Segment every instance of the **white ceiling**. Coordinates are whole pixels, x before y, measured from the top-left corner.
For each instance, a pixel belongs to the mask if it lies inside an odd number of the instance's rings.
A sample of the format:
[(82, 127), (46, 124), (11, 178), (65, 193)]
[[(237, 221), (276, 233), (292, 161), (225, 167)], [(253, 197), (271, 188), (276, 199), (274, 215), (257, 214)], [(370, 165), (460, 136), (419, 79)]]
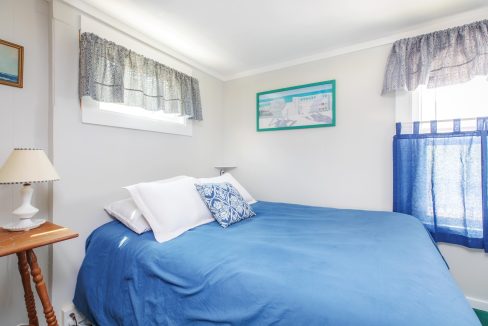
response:
[(433, 20), (488, 6), (487, 0), (285, 0), (81, 0), (86, 3), (156, 40), (195, 62), (206, 69), (226, 79), (282, 63), (297, 60), (358, 43), (365, 42), (384, 37)]

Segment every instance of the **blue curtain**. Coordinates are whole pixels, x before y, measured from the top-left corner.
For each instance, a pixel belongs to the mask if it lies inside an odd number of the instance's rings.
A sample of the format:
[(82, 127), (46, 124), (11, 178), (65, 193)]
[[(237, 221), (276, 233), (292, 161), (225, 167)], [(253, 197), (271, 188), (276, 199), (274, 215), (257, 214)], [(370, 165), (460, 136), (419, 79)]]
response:
[(413, 123), (412, 133), (402, 134), (403, 124), (397, 123), (397, 132), (394, 138), (394, 211), (413, 215), (423, 223), (436, 241), (453, 243), (472, 248), (481, 248), (488, 252), (487, 182), (487, 133), (488, 119), (481, 118), (477, 120), (477, 130), (467, 131), (460, 131), (460, 120), (452, 120), (452, 132), (437, 133), (437, 121), (431, 121), (430, 132), (426, 133), (419, 133), (419, 122)]

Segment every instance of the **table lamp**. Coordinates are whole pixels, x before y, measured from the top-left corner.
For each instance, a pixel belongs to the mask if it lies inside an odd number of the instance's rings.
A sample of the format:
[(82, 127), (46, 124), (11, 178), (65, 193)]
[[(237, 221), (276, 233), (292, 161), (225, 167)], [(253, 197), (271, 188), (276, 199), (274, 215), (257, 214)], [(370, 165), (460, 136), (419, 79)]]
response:
[(46, 219), (31, 219), (39, 210), (31, 205), (31, 201), (34, 191), (30, 184), (34, 183), (54, 181), (59, 180), (59, 176), (49, 160), (43, 150), (37, 149), (28, 149), (18, 148), (14, 149), (0, 170), (0, 184), (23, 184), (21, 191), (21, 198), (22, 202), (21, 206), (14, 210), (13, 214), (17, 216), (19, 220), (2, 227), (11, 231), (23, 231), (32, 229), (37, 227), (44, 223)]

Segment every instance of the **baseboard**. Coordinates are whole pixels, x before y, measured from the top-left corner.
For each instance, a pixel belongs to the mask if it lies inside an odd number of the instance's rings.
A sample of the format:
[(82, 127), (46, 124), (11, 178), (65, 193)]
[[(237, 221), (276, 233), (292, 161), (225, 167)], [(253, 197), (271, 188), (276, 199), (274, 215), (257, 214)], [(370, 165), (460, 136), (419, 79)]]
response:
[(468, 297), (466, 297), (466, 298), (472, 307), (480, 310), (487, 311), (488, 313), (488, 301), (476, 298)]

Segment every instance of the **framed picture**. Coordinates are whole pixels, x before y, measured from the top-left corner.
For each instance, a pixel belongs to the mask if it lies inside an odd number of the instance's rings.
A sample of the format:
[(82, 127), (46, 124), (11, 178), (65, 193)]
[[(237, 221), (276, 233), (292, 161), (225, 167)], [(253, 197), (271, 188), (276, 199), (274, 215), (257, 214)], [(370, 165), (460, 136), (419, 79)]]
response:
[(257, 131), (265, 131), (295, 129), (307, 128), (328, 127), (335, 126), (335, 80), (331, 80), (321, 82), (313, 83), (257, 93)]
[(0, 84), (2, 84), (22, 88), (23, 86), (23, 68), (24, 48), (19, 45), (5, 41), (0, 39)]

